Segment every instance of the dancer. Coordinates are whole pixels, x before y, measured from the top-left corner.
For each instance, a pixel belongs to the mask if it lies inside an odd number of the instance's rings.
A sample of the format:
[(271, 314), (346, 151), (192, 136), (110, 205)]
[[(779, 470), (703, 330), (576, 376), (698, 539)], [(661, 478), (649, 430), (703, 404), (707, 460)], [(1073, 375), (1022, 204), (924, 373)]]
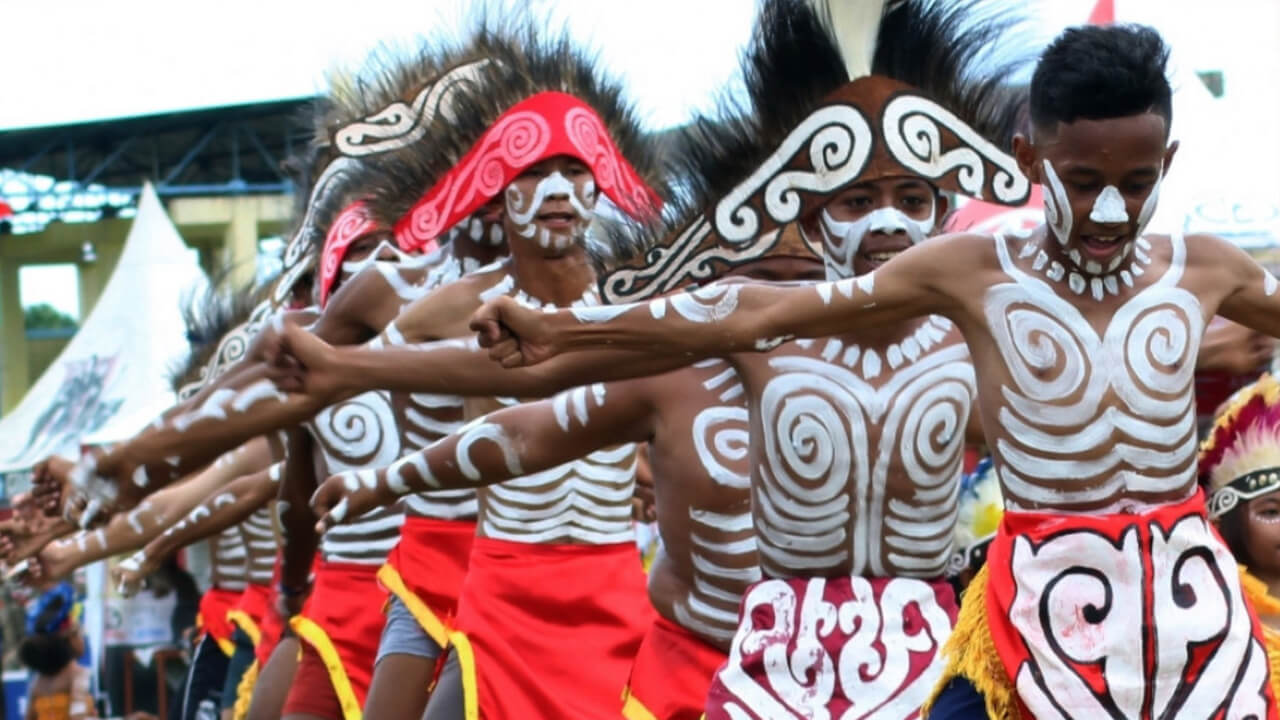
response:
[[(1275, 336), (1279, 333), (1276, 279), (1240, 250), (1215, 236), (1143, 235), (1178, 144), (1169, 142), (1171, 107), (1164, 42), (1150, 27), (1122, 26), (1071, 28), (1052, 43), (1039, 60), (1031, 85), (1032, 134), (1014, 141), (1019, 168), (1046, 191), (1046, 224), (1023, 238), (961, 234), (915, 247), (864, 277), (800, 288), (732, 287), (696, 293), (585, 323), (571, 313), (535, 314), (497, 298), (474, 319), (493, 356), (508, 365), (536, 363), (560, 352), (603, 344), (656, 354), (683, 353), (695, 357), (755, 347), (789, 335), (816, 336), (873, 327), (928, 313), (942, 313), (962, 328), (974, 356), (982, 418), (1007, 507), (984, 571), (975, 578), (948, 651), (951, 679), (937, 700), (934, 717), (962, 717), (975, 711), (1001, 717), (1131, 716), (1179, 713), (1276, 717), (1257, 620), (1242, 594), (1230, 553), (1211, 530), (1196, 483), (1194, 412), (1191, 381), (1200, 335), (1213, 313)], [(1195, 596), (1169, 596), (1170, 581), (1194, 572)], [(996, 182), (1012, 188), (1026, 181), (1014, 172), (999, 169)]]
[[(752, 469), (757, 537), (764, 580), (746, 593), (738, 636), (731, 644), (727, 667), (714, 687), (709, 716), (752, 712), (768, 717), (858, 709), (901, 717), (914, 717), (942, 668), (936, 656), (951, 626), (955, 603), (941, 572), (949, 559), (962, 448), (974, 387), (968, 356), (951, 324), (936, 318), (812, 343), (762, 343), (768, 354), (738, 353), (723, 356), (736, 368), (749, 401), (751, 437), (759, 439)], [(779, 243), (781, 224), (794, 222), (825, 249), (829, 274), (848, 279), (926, 237), (946, 212), (939, 190), (965, 191), (957, 175), (924, 175), (906, 154), (895, 155), (879, 124), (890, 99), (902, 99), (927, 118), (949, 119), (947, 146), (986, 160), (984, 171), (1013, 164), (949, 112), (891, 76), (925, 84), (988, 128), (1007, 128), (1011, 119), (974, 111), (1007, 94), (993, 81), (970, 86), (937, 73), (944, 66), (965, 77), (955, 58), (970, 58), (991, 36), (953, 36), (963, 11), (900, 6), (886, 15), (879, 34), (882, 53), (874, 65), (865, 46), (862, 64), (878, 73), (852, 82), (834, 36), (803, 3), (767, 3), (747, 74), (763, 102), (774, 103), (740, 141), (693, 145), (731, 148), (732, 170), (713, 173), (696, 217), (678, 223), (672, 243), (647, 254), (650, 264), (613, 273), (603, 287), (615, 299), (648, 298), (730, 265), (756, 260)], [(510, 438), (497, 431), (514, 426), (502, 414), (393, 467), (386, 484), (353, 483), (347, 493), (351, 513), (394, 496), (393, 490), (470, 481), (455, 469), (475, 462), (485, 483), (505, 459), (548, 454), (528, 439), (528, 417)], [(854, 627), (816, 626), (807, 616), (782, 613), (789, 596), (797, 607), (856, 607), (885, 623), (876, 657), (884, 670), (872, 676), (839, 669), (840, 649), (860, 642)], [(374, 353), (336, 349), (303, 359), (311, 387), (361, 366), (362, 382), (405, 382)], [(588, 424), (594, 433), (609, 427), (612, 391), (602, 385), (561, 396), (561, 425)], [(818, 641), (829, 649), (815, 659), (803, 692), (767, 672), (763, 658)], [(807, 145), (844, 147), (852, 164), (825, 168), (826, 183), (817, 191), (799, 163), (811, 158), (836, 162)], [(593, 353), (599, 366), (585, 375), (615, 373), (628, 362), (613, 351)], [(792, 203), (771, 206), (769, 198), (792, 183), (808, 190)], [(673, 352), (630, 371), (685, 365), (690, 358)], [(570, 357), (541, 375), (584, 379)], [(606, 307), (575, 310), (573, 316), (598, 321), (624, 309)], [(852, 463), (841, 460), (838, 449), (869, 438)], [(697, 316), (701, 307), (677, 297), (672, 312)], [(752, 624), (765, 617), (786, 618), (767, 635)], [(736, 293), (740, 285), (710, 285), (708, 293)], [(1024, 186), (1003, 200), (1018, 203), (1029, 189)], [(824, 500), (809, 508), (805, 487)], [(991, 185), (966, 188), (1000, 197)], [(659, 298), (649, 305), (663, 312), (669, 300)], [(415, 367), (405, 352), (403, 372)], [(433, 362), (434, 349), (416, 367)]]

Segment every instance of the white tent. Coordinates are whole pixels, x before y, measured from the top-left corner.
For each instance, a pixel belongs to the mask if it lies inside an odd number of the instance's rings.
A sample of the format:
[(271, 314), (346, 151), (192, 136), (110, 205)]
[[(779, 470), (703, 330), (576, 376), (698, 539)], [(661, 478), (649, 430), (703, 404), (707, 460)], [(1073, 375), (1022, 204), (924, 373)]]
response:
[(24, 470), (53, 453), (76, 457), (79, 444), (116, 442), (134, 434), (174, 401), (166, 376), (169, 367), (188, 350), (181, 310), (182, 299), (208, 282), (194, 255), (183, 242), (150, 184), (142, 191), (136, 215), (116, 267), (98, 301), (72, 340), (11, 413), (0, 419), (0, 473)]

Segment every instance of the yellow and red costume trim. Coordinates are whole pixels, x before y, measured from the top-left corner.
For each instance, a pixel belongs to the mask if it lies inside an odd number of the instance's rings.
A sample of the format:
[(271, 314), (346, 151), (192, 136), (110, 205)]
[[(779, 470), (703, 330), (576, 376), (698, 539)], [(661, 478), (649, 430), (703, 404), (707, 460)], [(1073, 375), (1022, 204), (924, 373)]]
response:
[(727, 660), (727, 654), (684, 628), (659, 616), (649, 627), (636, 654), (627, 686), (623, 692), (622, 716), (628, 720), (699, 720), (703, 717), (708, 689), (716, 672)]
[(443, 648), (449, 646), (449, 627), (457, 611), (458, 600), (466, 574), (476, 527), (475, 521), (453, 521), (410, 516), (405, 519), (400, 539), (377, 574), (379, 583), (402, 602), (430, 637)]
[(371, 680), (378, 643), (385, 619), (379, 604), (370, 600), (380, 594), (377, 584), (377, 567), (369, 565), (321, 561), (316, 567), (313, 587), (301, 614), (290, 619), (290, 627), (319, 657), (325, 666), (345, 720), (360, 720)]
[(232, 638), (233, 626), (228, 619), (228, 614), (240, 599), (240, 593), (218, 588), (211, 588), (201, 597), (196, 622), (198, 630), (197, 639), (202, 639), (207, 635), (213, 638), (219, 648), (229, 658), (235, 649)]
[(466, 720), (548, 717), (560, 720), (590, 720), (618, 716), (620, 696), (644, 634), (655, 616), (648, 600), (644, 577), (634, 543), (599, 545), (562, 545), (519, 543), (480, 537), (474, 540), (469, 569), (459, 601), (456, 630), (448, 636), (462, 668)]

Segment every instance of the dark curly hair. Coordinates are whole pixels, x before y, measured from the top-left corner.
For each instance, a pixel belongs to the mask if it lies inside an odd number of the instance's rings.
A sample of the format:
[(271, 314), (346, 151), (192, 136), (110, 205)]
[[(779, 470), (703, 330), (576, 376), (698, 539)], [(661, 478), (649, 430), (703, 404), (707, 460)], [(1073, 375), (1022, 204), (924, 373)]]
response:
[(1038, 129), (1052, 131), (1058, 123), (1071, 123), (1078, 119), (1096, 120), (1123, 117), (1153, 111), (1165, 119), (1166, 136), (1172, 119), (1171, 88), (1165, 73), (1170, 50), (1157, 31), (1150, 27), (1136, 24), (1070, 27), (1055, 39), (1042, 54), (1034, 72), (1030, 87), (1030, 112), (1032, 121)]

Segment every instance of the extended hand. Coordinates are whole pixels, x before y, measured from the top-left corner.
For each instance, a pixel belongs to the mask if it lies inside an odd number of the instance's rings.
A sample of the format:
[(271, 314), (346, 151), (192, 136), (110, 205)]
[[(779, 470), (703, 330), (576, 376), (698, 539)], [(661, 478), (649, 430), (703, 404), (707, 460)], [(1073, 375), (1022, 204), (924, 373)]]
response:
[(359, 517), (377, 508), (393, 504), (401, 497), (389, 489), (384, 482), (378, 480), (373, 469), (354, 472), (345, 472), (331, 477), (318, 488), (311, 500), (312, 510), (319, 519), (316, 525), (317, 534), (322, 534), (330, 528)]
[(268, 351), (268, 361), (272, 369), (272, 379), (281, 391), (303, 393), (318, 398), (338, 397), (343, 389), (344, 376), (335, 368), (333, 347), (315, 335), (293, 323), (286, 323), (275, 331), (272, 346)]
[(474, 313), (470, 322), (470, 328), (477, 333), (479, 345), (489, 349), (490, 358), (508, 368), (538, 364), (556, 355), (559, 350), (555, 343), (554, 322), (555, 315), (527, 308), (509, 297), (503, 296), (491, 300)]
[(116, 586), (118, 593), (124, 597), (130, 597), (136, 594), (143, 586), (145, 580), (153, 571), (144, 552), (140, 551), (122, 561), (112, 569), (112, 578)]

